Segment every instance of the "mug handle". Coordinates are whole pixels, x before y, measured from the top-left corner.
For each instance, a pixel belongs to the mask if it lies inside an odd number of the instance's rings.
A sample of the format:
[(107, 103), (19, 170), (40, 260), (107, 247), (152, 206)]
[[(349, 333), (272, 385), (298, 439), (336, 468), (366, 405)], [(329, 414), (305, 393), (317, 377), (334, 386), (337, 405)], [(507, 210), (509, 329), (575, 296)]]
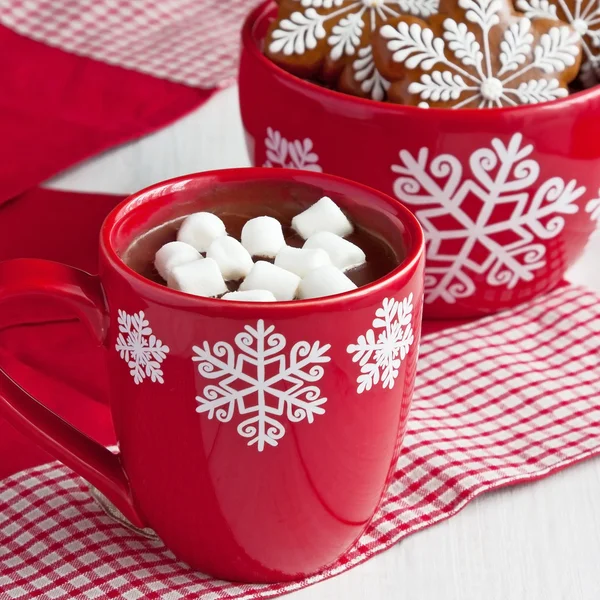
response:
[[(69, 424), (30, 395), (0, 367), (0, 411), (10, 423), (98, 489), (135, 527), (146, 527), (135, 507), (129, 483), (119, 457)], [(50, 296), (60, 299), (73, 308), (98, 342), (103, 345), (107, 332), (108, 312), (99, 278), (63, 264), (37, 259), (15, 259), (0, 263), (0, 302), (27, 296)]]

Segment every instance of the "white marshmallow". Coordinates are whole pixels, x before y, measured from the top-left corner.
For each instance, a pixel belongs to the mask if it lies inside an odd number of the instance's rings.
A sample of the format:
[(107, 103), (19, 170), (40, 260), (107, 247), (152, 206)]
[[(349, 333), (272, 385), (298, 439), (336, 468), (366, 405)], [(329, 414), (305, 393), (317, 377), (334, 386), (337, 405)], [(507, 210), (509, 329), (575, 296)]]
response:
[(235, 301), (260, 302), (275, 302), (276, 300), (275, 296), (269, 290), (249, 290), (245, 291), (230, 292), (224, 295), (221, 299)]
[(222, 276), (216, 261), (210, 258), (206, 258), (181, 265), (172, 269), (167, 280), (168, 287), (180, 291), (198, 296), (207, 297), (216, 297), (226, 293), (228, 289)]
[(193, 247), (183, 242), (177, 241), (173, 241), (162, 246), (156, 253), (154, 263), (156, 270), (163, 279), (167, 280), (170, 271), (175, 267), (198, 260), (202, 258), (199, 252)]
[(327, 252), (332, 264), (339, 269), (343, 271), (362, 265), (366, 262), (366, 256), (363, 250), (356, 245), (330, 232), (323, 231), (314, 234), (308, 238), (304, 244), (303, 248), (308, 249), (315, 249), (319, 248)]
[(239, 288), (240, 291), (256, 290), (268, 290), (273, 294), (278, 301), (286, 301), (295, 299), (301, 279), (297, 275), (265, 261), (258, 261), (254, 265), (250, 273), (242, 283)]
[(325, 265), (307, 274), (302, 280), (299, 287), (298, 293), (299, 299), (308, 299), (334, 295), (356, 289), (357, 287), (344, 273), (332, 265)]
[(224, 236), (214, 240), (209, 247), (206, 254), (207, 258), (211, 258), (216, 261), (220, 269), (221, 273), (226, 281), (243, 279), (251, 270), (253, 266), (253, 261), (251, 256), (238, 240), (232, 237)]
[(285, 241), (281, 225), (277, 219), (266, 216), (251, 219), (243, 226), (241, 234), (241, 240), (242, 244), (251, 255), (259, 257), (274, 258), (285, 244)]
[(328, 197), (324, 197), (301, 213), (292, 219), (292, 228), (305, 240), (315, 233), (323, 231), (327, 231), (343, 237), (352, 233), (354, 229), (352, 224), (347, 218), (339, 207)]
[(286, 246), (277, 254), (274, 264), (303, 278), (309, 272), (321, 266), (331, 263), (330, 257), (325, 250), (319, 248), (315, 249), (309, 249), (297, 248)]
[(200, 252), (206, 252), (208, 248), (215, 239), (226, 235), (226, 229), (224, 224), (220, 218), (213, 214), (208, 212), (199, 212), (190, 215), (184, 220), (178, 232), (177, 240), (188, 243)]

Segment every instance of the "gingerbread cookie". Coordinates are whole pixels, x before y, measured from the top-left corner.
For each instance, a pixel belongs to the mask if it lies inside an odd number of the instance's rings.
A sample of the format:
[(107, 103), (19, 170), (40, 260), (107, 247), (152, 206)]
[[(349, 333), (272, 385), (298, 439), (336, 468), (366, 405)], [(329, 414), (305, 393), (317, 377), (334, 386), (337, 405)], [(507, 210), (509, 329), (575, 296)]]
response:
[(282, 68), (301, 77), (319, 80), (347, 93), (379, 100), (385, 99), (389, 84), (381, 75), (374, 64), (371, 46), (372, 35), (382, 24), (406, 14), (427, 17), (437, 12), (438, 0), (279, 0), (278, 16), (268, 31), (265, 43), (265, 54)]
[(581, 73), (584, 78), (588, 80), (590, 84), (600, 82), (600, 4), (598, 0), (516, 0), (516, 8), (521, 11), (531, 20), (546, 19), (558, 19), (570, 24), (575, 31), (580, 34), (582, 39), (583, 61)]
[(392, 82), (388, 94), (390, 101), (426, 107), (469, 108), (488, 108), (537, 103), (568, 96), (568, 84), (576, 77), (581, 60), (581, 38), (571, 27), (559, 21), (539, 20), (533, 22), (524, 15), (515, 11), (509, 0), (441, 0), (440, 13), (425, 21), (411, 17), (403, 17), (381, 27), (373, 41), (375, 62), (382, 76)]

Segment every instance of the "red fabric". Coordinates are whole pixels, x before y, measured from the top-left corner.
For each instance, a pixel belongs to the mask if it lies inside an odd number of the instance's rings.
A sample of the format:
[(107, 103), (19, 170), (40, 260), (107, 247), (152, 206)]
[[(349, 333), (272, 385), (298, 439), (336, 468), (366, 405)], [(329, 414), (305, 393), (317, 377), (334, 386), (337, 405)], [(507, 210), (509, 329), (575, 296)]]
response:
[(206, 89), (218, 87), (226, 81), (235, 79), (239, 54), (240, 30), (245, 17), (260, 0), (108, 0), (1, 0), (0, 22), (14, 31), (30, 38), (81, 56), (139, 71), (156, 77)]
[(41, 188), (36, 188), (0, 206), (0, 261), (15, 258), (41, 258), (66, 263), (91, 273), (97, 273), (98, 253), (98, 237), (101, 226), (108, 213), (122, 200), (124, 196), (59, 191)]
[(21, 194), (66, 168), (105, 149), (146, 134), (175, 120), (207, 100), (212, 91), (196, 89), (71, 54), (21, 36), (0, 25), (0, 67), (2, 91), (0, 97), (0, 203)]
[(423, 337), (411, 416), (400, 457), (377, 514), (360, 540), (346, 555), (321, 573), (300, 582), (269, 585), (242, 585), (215, 580), (176, 561), (159, 540), (141, 537), (106, 516), (90, 496), (85, 483), (66, 468), (55, 463), (27, 471), (0, 482), (0, 560), (0, 594), (1, 598), (62, 599), (92, 597), (184, 600), (188, 598), (245, 599), (271, 597), (322, 581), (360, 564), (413, 533), (452, 516), (479, 494), (499, 487), (538, 479), (600, 452), (600, 405), (598, 400), (600, 373), (600, 299), (596, 293), (573, 286), (566, 286), (513, 310)]

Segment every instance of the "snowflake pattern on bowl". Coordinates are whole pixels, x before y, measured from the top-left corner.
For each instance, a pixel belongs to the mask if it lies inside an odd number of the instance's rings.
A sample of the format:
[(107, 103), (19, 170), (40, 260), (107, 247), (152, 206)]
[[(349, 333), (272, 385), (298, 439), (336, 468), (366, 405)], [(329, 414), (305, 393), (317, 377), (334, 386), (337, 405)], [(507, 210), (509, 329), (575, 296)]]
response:
[(586, 212), (590, 213), (591, 219), (595, 221), (600, 221), (600, 188), (598, 191), (598, 197), (593, 199), (589, 200), (586, 206)]
[(415, 339), (412, 323), (413, 311), (413, 293), (401, 301), (390, 298), (384, 299), (381, 307), (377, 309), (371, 328), (365, 334), (358, 337), (356, 343), (348, 345), (347, 352), (352, 355), (352, 361), (359, 364), (361, 371), (357, 379), (357, 390), (359, 394), (370, 390), (376, 385), (381, 383), (383, 388), (393, 389), (401, 364), (406, 357)]
[(163, 372), (161, 366), (170, 350), (168, 346), (162, 343), (153, 333), (143, 310), (131, 315), (122, 310), (118, 310), (118, 319), (119, 333), (115, 347), (120, 356), (127, 364), (136, 385), (141, 384), (148, 376), (153, 383), (164, 383)]
[(345, 61), (349, 56), (354, 58), (351, 64), (353, 76), (363, 93), (375, 100), (383, 100), (389, 85), (376, 68), (370, 42), (373, 33), (384, 23), (403, 14), (427, 17), (438, 12), (439, 0), (297, 0), (302, 9), (291, 13), (288, 18), (282, 19), (272, 33), (269, 48), (270, 53), (281, 53), (286, 56), (295, 55), (302, 55), (317, 48), (319, 41), (327, 38), (327, 49), (325, 53), (332, 62)]
[(211, 345), (205, 340), (202, 345), (192, 347), (195, 354), (192, 360), (198, 364), (198, 372), (204, 380), (219, 380), (216, 384), (205, 385), (201, 394), (195, 398), (198, 403), (196, 412), (225, 423), (230, 422), (236, 413), (245, 418), (237, 427), (238, 434), (248, 440), (248, 446), (255, 445), (260, 453), (268, 446), (276, 447), (286, 431), (281, 419), (286, 418), (291, 424), (305, 420), (309, 423), (314, 422), (315, 416), (324, 414), (327, 397), (322, 397), (320, 388), (314, 384), (321, 380), (325, 372), (323, 365), (331, 360), (327, 353), (331, 345), (318, 342), (299, 341), (288, 350), (285, 336), (275, 331), (275, 325), (267, 326), (261, 318), (255, 326), (247, 325), (235, 338), (235, 347), (223, 340)]
[[(532, 281), (536, 271), (545, 265), (546, 248), (540, 241), (554, 238), (559, 235), (566, 223), (563, 215), (576, 214), (579, 208), (576, 202), (586, 191), (573, 180), (566, 182), (559, 175), (538, 183), (541, 165), (532, 157), (534, 145), (523, 145), (523, 136), (518, 133), (513, 135), (507, 145), (495, 137), (490, 146), (478, 149), (471, 154), (469, 162), (471, 174), (465, 174), (459, 158), (449, 154), (442, 154), (430, 160), (428, 148), (421, 148), (416, 157), (404, 149), (400, 153), (401, 165), (393, 165), (391, 170), (399, 175), (394, 184), (394, 192), (399, 200), (411, 206), (425, 231), (427, 246), (427, 262), (425, 284), (425, 303), (440, 300), (449, 304), (473, 295), (476, 289), (471, 275), (484, 275), (487, 285), (514, 288), (519, 281)], [(480, 200), (480, 209), (473, 211), (474, 197)], [(509, 236), (511, 241), (503, 243), (499, 240), (503, 236)]]
[(262, 167), (278, 167), (296, 169), (319, 172), (323, 170), (319, 164), (319, 156), (313, 150), (313, 143), (311, 139), (297, 140), (290, 141), (283, 137), (280, 132), (269, 127), (267, 130), (267, 135), (265, 139), (265, 147), (267, 159)]
[(597, 69), (600, 63), (600, 3), (596, 0), (517, 0), (516, 5), (517, 9), (523, 12), (531, 20), (543, 19), (567, 21), (581, 37), (584, 58), (588, 68)]
[[(446, 18), (441, 25), (429, 27), (410, 20), (401, 20), (395, 27), (389, 24), (381, 27), (380, 34), (387, 44), (386, 62), (403, 66), (398, 101), (417, 104), (425, 108), (436, 102), (455, 109), (466, 107), (487, 108), (539, 103), (568, 96), (568, 84), (576, 75), (575, 66), (580, 55), (580, 36), (568, 26), (552, 26), (546, 22), (533, 23), (524, 16), (505, 22), (506, 3), (500, 0), (458, 0), (460, 18)], [(383, 74), (391, 78), (384, 68)]]

